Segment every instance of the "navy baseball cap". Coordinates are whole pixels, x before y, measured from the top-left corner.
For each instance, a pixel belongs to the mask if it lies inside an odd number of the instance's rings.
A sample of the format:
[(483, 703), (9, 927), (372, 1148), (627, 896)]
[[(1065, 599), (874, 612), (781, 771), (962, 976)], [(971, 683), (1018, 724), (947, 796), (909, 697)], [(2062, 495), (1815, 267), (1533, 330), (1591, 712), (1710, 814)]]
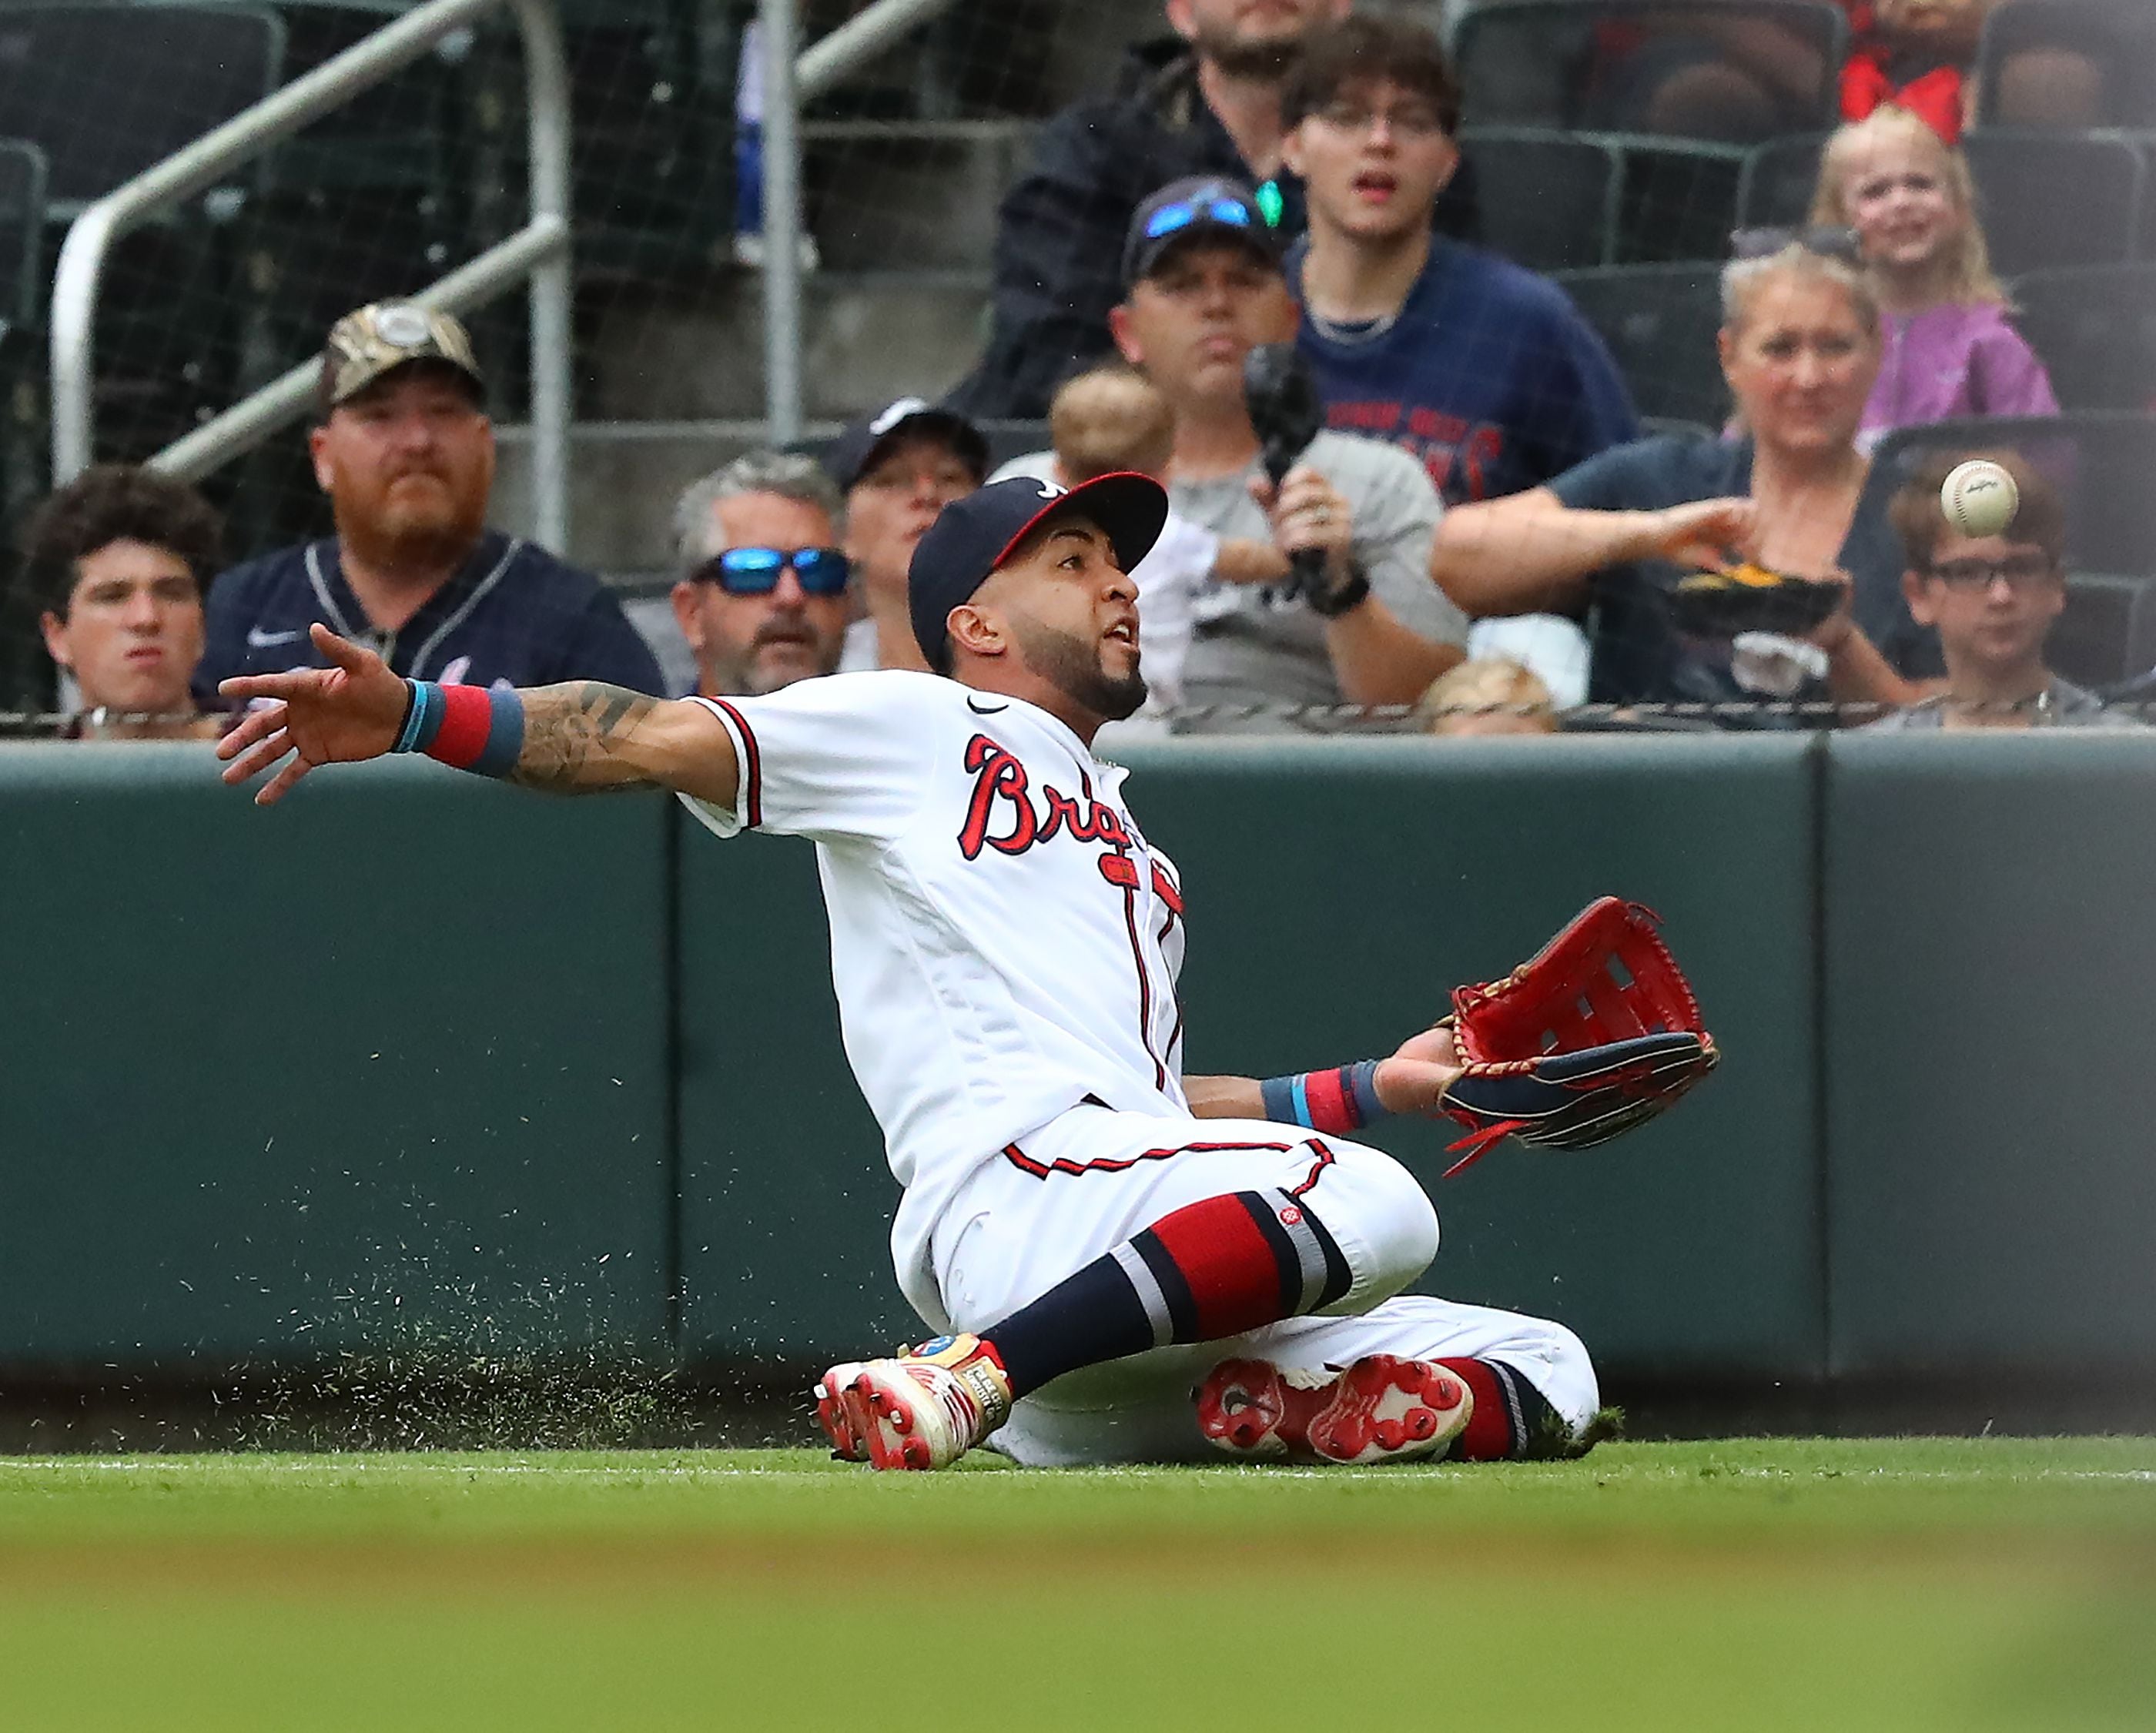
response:
[(1170, 182), (1139, 205), (1127, 229), (1122, 255), (1122, 279), (1127, 287), (1149, 274), (1170, 248), (1198, 237), (1243, 243), (1268, 266), (1279, 267), (1283, 254), (1280, 233), (1266, 219), (1256, 193), (1241, 182), (1219, 177), (1190, 177)]
[(989, 469), (989, 448), (986, 438), (969, 419), (955, 411), (934, 406), (916, 397), (901, 397), (846, 427), (834, 438), (824, 454), (824, 465), (842, 492), (850, 491), (864, 473), (870, 469), (887, 444), (910, 432), (924, 433), (941, 439), (969, 466), (977, 482), (985, 478)]
[(991, 485), (947, 505), (916, 546), (909, 567), (909, 606), (916, 638), (932, 669), (945, 667), (949, 612), (968, 599), (1027, 536), (1052, 518), (1081, 515), (1099, 526), (1109, 537), (1122, 571), (1131, 573), (1153, 546), (1168, 515), (1168, 495), (1157, 480), (1133, 472), (1112, 472), (1068, 490), (1033, 477), (1017, 476)]

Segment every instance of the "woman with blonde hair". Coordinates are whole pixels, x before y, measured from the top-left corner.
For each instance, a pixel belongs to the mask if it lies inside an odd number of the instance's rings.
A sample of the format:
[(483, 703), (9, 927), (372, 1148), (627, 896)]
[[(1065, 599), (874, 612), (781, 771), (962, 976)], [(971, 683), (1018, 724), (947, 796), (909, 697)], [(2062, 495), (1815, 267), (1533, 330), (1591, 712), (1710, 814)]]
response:
[(1910, 110), (1889, 105), (1834, 133), (1825, 151), (1812, 212), (1813, 223), (1853, 230), (1882, 310), (1882, 357), (1879, 376), (1865, 408), (1859, 438), (1866, 446), (1896, 428), (1961, 417), (2056, 415), (2059, 408), (2043, 366), (2010, 322), (2008, 297), (1991, 268), (1966, 157)]
[[(1846, 236), (1754, 230), (1738, 237), (1739, 255), (1724, 271), (1720, 356), (1745, 436), (1731, 441), (1697, 436), (1652, 438), (1600, 454), (1538, 490), (1448, 510), (1433, 544), (1432, 576), (1471, 617), (1554, 611), (1587, 619), (1592, 638), (1589, 701), (1623, 705), (1798, 698), (1899, 704), (1912, 701), (1937, 670), (1937, 644), (1911, 620), (1901, 587), (1902, 553), (1884, 511), (1887, 478), (1875, 478), (1855, 436), (1881, 360), (1878, 305)], [(1674, 587), (1686, 571), (1724, 567), (1741, 557), (1783, 574), (1840, 586), (1839, 605), (1800, 639), (1775, 637), (1786, 681), (1757, 679), (1761, 658), (1738, 655), (1734, 636), (1709, 637), (1688, 628), (1675, 607)]]

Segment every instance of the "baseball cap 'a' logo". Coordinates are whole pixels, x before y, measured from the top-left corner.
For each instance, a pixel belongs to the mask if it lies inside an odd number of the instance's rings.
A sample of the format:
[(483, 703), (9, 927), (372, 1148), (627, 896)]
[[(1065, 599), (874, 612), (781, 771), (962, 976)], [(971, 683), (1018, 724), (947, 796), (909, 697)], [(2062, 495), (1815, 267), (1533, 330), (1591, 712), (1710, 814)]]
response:
[(1042, 479), (1039, 483), (1039, 496), (1045, 500), (1052, 500), (1063, 495), (1069, 490), (1050, 480)]

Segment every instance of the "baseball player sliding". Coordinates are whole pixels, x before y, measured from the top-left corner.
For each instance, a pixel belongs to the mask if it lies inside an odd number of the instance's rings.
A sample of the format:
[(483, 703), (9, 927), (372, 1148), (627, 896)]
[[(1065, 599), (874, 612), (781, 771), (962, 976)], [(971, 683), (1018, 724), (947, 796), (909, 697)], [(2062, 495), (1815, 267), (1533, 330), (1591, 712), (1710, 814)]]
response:
[[(1094, 732), (1142, 702), (1133, 570), (1163, 526), (1166, 496), (1146, 477), (1110, 474), (1069, 492), (1025, 478), (992, 485), (948, 505), (917, 547), (909, 577), (912, 627), (934, 674), (891, 670), (816, 679), (762, 698), (660, 700), (597, 683), (491, 690), (410, 681), (319, 625), (314, 638), (331, 667), (228, 679), (223, 690), (257, 706), (218, 746), (229, 783), (273, 772), (255, 799), (271, 804), (318, 766), (418, 751), (463, 769), (562, 794), (667, 788), (721, 838), (757, 828), (816, 842), (846, 1050), (904, 1190), (892, 1236), (901, 1286), (940, 1337), (908, 1352), (832, 1366), (817, 1387), (818, 1414), (839, 1454), (881, 1468), (939, 1469), (986, 1442), (1029, 1465), (1173, 1459), (1209, 1453), (1343, 1463), (1562, 1454), (1587, 1443), (1599, 1392), (1586, 1349), (1558, 1323), (1400, 1292), (1434, 1258), (1439, 1223), (1420, 1184), (1351, 1134), (1381, 1113), (1449, 1112), (1494, 1139), (1589, 1143), (1637, 1121), (1712, 1063), (1712, 1044), (1677, 1012), (1593, 1024), (1585, 1052), (1560, 1056), (1517, 985), (1557, 956), (1565, 1016), (1665, 974), (1642, 951), (1582, 987), (1603, 952), (1568, 940), (1444, 1024), (1416, 1033), (1386, 1058), (1276, 1079), (1183, 1075), (1177, 980), (1184, 947), (1182, 884), (1122, 800), (1123, 772), (1091, 756)], [(1509, 1055), (1482, 1000), (1532, 1031)]]

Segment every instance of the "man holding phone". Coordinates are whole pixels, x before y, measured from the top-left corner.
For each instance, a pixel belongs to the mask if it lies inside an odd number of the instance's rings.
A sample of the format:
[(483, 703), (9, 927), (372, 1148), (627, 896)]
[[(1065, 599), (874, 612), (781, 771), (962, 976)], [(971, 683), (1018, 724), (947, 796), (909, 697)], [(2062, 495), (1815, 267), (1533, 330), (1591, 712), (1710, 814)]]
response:
[(762, 695), (837, 668), (850, 613), (850, 563), (840, 548), (843, 505), (834, 484), (814, 458), (757, 450), (745, 454), (688, 488), (676, 505), (675, 529), (681, 574), (670, 595), (675, 618), (696, 661), (699, 695)]

